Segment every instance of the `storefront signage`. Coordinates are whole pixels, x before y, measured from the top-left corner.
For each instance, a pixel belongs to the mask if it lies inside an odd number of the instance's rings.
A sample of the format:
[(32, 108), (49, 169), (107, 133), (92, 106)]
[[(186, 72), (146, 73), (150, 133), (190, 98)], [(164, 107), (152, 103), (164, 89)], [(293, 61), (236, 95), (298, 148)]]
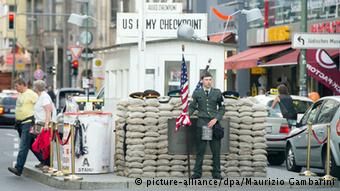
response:
[(335, 20), (337, 21), (329, 21), (320, 23), (312, 24), (310, 27), (310, 32), (315, 33), (340, 33), (340, 20)]
[(145, 9), (147, 13), (181, 13), (183, 8), (182, 5), (182, 3), (146, 3), (146, 9)]
[(286, 41), (290, 39), (290, 31), (289, 26), (280, 26), (276, 27), (272, 27), (267, 29), (268, 38), (268, 42), (282, 41)]
[(251, 68), (251, 74), (255, 75), (259, 75), (266, 74), (266, 69), (262, 67), (253, 67), (255, 68)]
[(294, 33), (292, 44), (293, 49), (294, 48), (315, 49), (319, 48), (334, 49), (339, 49), (340, 45), (340, 35), (336, 34), (321, 34), (303, 33)]
[(313, 77), (315, 79), (329, 88), (333, 91), (335, 95), (340, 95), (340, 72), (331, 58), (326, 52), (325, 50), (321, 49), (312, 49), (306, 51), (307, 65), (307, 67), (308, 75)]
[[(207, 37), (207, 14), (158, 14), (154, 13), (152, 14), (145, 14), (145, 33), (146, 37), (156, 37), (177, 38), (177, 31), (178, 27), (182, 24), (186, 24), (191, 26), (194, 30), (196, 36), (201, 37)], [(118, 13), (117, 18), (117, 36), (122, 37), (138, 37), (139, 32), (138, 13)]]

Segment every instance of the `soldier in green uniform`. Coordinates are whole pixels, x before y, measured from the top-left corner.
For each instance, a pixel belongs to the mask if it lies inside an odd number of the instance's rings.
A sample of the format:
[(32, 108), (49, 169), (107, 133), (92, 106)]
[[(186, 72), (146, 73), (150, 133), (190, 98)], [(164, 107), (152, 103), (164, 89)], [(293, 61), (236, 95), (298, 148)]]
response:
[(208, 128), (212, 128), (218, 121), (221, 121), (225, 111), (224, 107), (222, 106), (223, 102), (222, 94), (220, 90), (212, 87), (212, 77), (210, 73), (206, 72), (202, 78), (203, 88), (195, 90), (192, 96), (193, 100), (189, 106), (189, 114), (191, 117), (195, 110), (198, 110), (197, 130), (196, 139), (198, 139), (196, 160), (194, 169), (194, 173), (191, 178), (196, 179), (201, 178), (202, 174), (202, 167), (204, 155), (208, 141), (213, 155), (213, 168), (212, 175), (214, 179), (222, 179), (220, 172), (220, 156), (221, 140), (214, 139), (214, 138), (210, 141), (202, 140), (202, 126), (208, 126)]

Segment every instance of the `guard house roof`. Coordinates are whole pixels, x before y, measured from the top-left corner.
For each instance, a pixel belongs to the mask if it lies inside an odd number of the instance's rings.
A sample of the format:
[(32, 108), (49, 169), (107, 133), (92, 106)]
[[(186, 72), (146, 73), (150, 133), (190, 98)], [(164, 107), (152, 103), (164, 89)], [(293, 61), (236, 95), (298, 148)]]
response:
[[(164, 39), (148, 41), (147, 40), (146, 44), (153, 44), (171, 42), (184, 42), (201, 44), (218, 46), (225, 47), (233, 48), (237, 48), (237, 46), (236, 44), (228, 43), (218, 43), (209, 41), (201, 40), (196, 40), (182, 39), (174, 38), (172, 39)], [(136, 46), (138, 45), (137, 41), (132, 43), (116, 44), (111, 46), (98, 48), (94, 48), (93, 51), (96, 52), (112, 49), (125, 47)]]

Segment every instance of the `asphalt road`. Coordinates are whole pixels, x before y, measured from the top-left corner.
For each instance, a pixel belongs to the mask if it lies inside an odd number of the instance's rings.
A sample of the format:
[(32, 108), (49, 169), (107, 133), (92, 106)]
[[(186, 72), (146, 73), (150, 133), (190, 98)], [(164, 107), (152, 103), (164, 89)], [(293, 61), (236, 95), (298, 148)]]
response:
[[(18, 177), (10, 173), (7, 169), (7, 167), (12, 166), (14, 160), (15, 162), (19, 144), (19, 140), (16, 131), (9, 129), (0, 129), (0, 166), (0, 191), (5, 191), (9, 190), (14, 191), (51, 191), (58, 190), (22, 176)], [(203, 190), (218, 190), (223, 191), (227, 190), (240, 191), (249, 190), (253, 191), (257, 190), (264, 191), (270, 191), (274, 190), (283, 191), (287, 190), (287, 187), (278, 187), (268, 186), (267, 188), (266, 186), (253, 188), (251, 187), (238, 187), (232, 188), (224, 187), (207, 189), (202, 187), (174, 188), (169, 187), (165, 190), (184, 190), (192, 191)], [(339, 191), (339, 188), (311, 188), (294, 188), (288, 190), (302, 190), (333, 191)], [(163, 188), (159, 188), (145, 189), (147, 188), (135, 189), (140, 191), (159, 190), (164, 190), (164, 186)], [(277, 168), (281, 170), (279, 173), (283, 175), (286, 171), (284, 166), (278, 166)], [(32, 153), (30, 153), (27, 160), (30, 161), (36, 161)], [(118, 189), (121, 190), (133, 190), (131, 189)], [(108, 190), (113, 190), (112, 188)]]

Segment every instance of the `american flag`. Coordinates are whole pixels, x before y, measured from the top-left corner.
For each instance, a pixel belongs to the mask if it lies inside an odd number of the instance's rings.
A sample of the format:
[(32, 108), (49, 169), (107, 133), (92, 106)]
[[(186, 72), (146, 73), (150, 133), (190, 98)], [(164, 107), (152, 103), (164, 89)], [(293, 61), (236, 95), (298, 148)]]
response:
[(189, 87), (188, 80), (187, 69), (185, 61), (184, 55), (182, 55), (182, 59), (181, 76), (180, 90), (181, 94), (181, 99), (183, 107), (183, 110), (179, 117), (176, 120), (176, 131), (178, 131), (181, 125), (188, 126), (192, 125), (188, 114), (188, 101)]

